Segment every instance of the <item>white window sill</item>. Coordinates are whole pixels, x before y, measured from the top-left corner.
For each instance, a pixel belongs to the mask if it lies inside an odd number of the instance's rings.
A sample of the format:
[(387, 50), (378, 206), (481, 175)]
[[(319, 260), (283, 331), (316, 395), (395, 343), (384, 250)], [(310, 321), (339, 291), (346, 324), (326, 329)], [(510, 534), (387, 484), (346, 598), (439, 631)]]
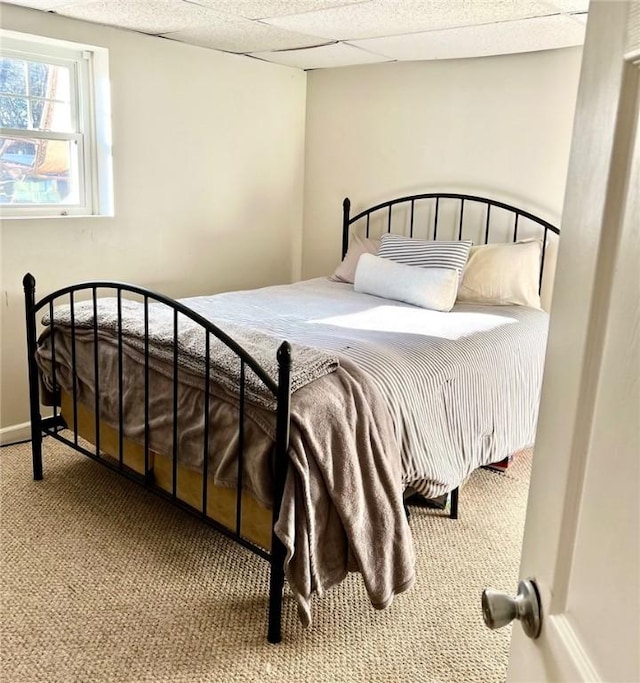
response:
[(23, 215), (19, 216), (15, 215), (4, 215), (0, 213), (0, 221), (11, 221), (16, 220), (20, 221), (27, 220), (49, 220), (90, 219), (113, 218), (115, 214), (71, 214), (63, 215), (59, 214), (43, 215)]

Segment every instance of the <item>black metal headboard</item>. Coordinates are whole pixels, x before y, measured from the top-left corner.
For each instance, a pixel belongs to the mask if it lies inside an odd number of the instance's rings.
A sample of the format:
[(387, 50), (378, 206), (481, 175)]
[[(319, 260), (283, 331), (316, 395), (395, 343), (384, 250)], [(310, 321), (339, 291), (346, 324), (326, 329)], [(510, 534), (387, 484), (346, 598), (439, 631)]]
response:
[[(473, 239), (475, 244), (488, 244), (498, 222), (503, 239), (497, 241), (517, 241), (523, 222), (527, 223), (527, 236), (531, 236), (531, 225), (542, 234), (542, 251), (539, 284), (541, 289), (549, 231), (559, 236), (559, 228), (547, 221), (523, 209), (489, 198), (464, 194), (436, 192), (399, 197), (377, 204), (350, 217), (351, 203), (349, 197), (343, 200), (342, 258), (346, 253), (352, 226), (361, 221), (365, 223), (365, 236), (369, 238), (373, 222), (377, 221), (378, 234), (385, 232), (399, 232), (398, 225), (404, 234), (412, 237), (419, 232), (424, 239), (438, 239), (439, 232), (448, 231), (443, 239)], [(443, 229), (442, 218), (446, 203), (447, 224)], [(473, 221), (465, 220), (472, 214)], [(499, 214), (501, 220), (495, 221)]]

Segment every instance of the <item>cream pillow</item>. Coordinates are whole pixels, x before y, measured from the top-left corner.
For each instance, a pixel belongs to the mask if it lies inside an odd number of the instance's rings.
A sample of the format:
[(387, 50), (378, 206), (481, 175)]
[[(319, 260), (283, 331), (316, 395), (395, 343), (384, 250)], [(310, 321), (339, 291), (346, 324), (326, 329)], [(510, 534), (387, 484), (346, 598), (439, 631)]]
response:
[(541, 249), (542, 244), (540, 240), (527, 240), (521, 242), (483, 245), (472, 247), (458, 292), (457, 301), (463, 303), (471, 303), (491, 305), (522, 305), (537, 308), (541, 307), (540, 298), (538, 290), (539, 284)]
[(458, 271), (450, 268), (430, 268), (410, 266), (370, 254), (363, 254), (359, 260), (355, 275), (354, 290), (360, 292), (407, 303), (427, 309), (448, 312), (454, 305), (459, 283)]
[(361, 255), (365, 253), (377, 254), (379, 245), (379, 238), (375, 239), (361, 237), (352, 234), (348, 250), (343, 260), (330, 277), (331, 280), (348, 283), (354, 283), (356, 269)]

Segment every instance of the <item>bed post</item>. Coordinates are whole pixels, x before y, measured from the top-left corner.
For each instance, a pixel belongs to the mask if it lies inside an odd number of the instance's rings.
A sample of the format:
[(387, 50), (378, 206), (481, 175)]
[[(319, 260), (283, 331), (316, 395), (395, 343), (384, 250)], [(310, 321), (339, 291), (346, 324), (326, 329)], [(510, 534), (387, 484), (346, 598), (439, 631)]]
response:
[(459, 492), (459, 487), (457, 487), (451, 491), (450, 496), (450, 519), (458, 519)]
[(42, 437), (41, 418), (39, 402), (39, 387), (38, 370), (35, 355), (37, 347), (36, 317), (35, 308), (35, 278), (28, 272), (23, 279), (25, 302), (29, 389), (33, 473), (34, 481), (43, 479), (42, 454)]
[(345, 256), (348, 248), (349, 238), (349, 229), (350, 207), (350, 200), (347, 196), (343, 201), (343, 222), (342, 245), (342, 259)]
[(279, 517), (288, 466), (288, 457), (290, 414), (291, 384), (290, 378), (291, 360), (291, 345), (287, 342), (283, 342), (277, 352), (279, 371), (277, 405), (277, 420), (276, 429), (274, 493), (272, 521), (271, 556), (268, 629), (268, 642), (275, 644), (281, 642), (281, 626), (282, 600), (284, 584), (284, 564), (287, 551), (275, 532), (275, 526)]

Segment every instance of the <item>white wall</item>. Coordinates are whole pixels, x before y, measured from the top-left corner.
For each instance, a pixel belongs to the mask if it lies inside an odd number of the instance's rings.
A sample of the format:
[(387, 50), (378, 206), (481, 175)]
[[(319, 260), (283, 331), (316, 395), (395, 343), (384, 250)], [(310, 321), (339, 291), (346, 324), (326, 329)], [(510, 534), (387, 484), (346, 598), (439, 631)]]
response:
[(102, 278), (129, 280), (175, 296), (257, 286), (330, 273), (340, 257), (341, 199), (350, 195), (356, 209), (393, 195), (432, 188), (487, 193), (522, 204), (557, 222), (561, 212), (581, 54), (580, 48), (473, 60), (382, 64), (314, 71), (310, 73), (2, 4), (2, 24), (4, 28), (104, 46), (110, 49), (113, 113), (115, 218), (1, 221), (0, 230), (1, 260), (0, 427), (28, 421), (21, 279), (27, 269), (37, 277), (39, 295), (76, 280)]
[(383, 199), (433, 189), (485, 194), (526, 207), (557, 223), (562, 209), (581, 56), (579, 47), (561, 50), (475, 59), (379, 64), (309, 72), (308, 79), (302, 277), (311, 277), (330, 273), (340, 259), (342, 199), (349, 196), (356, 211)]
[(131, 281), (177, 297), (291, 281), (299, 276), (302, 211), (306, 74), (298, 70), (7, 5), (2, 5), (2, 28), (102, 46), (109, 49), (112, 90), (115, 192), (115, 218), (61, 218), (45, 220), (5, 220), (0, 224), (1, 254), (1, 310), (0, 426), (5, 428), (28, 420), (28, 407), (21, 277), (29, 270), (36, 276), (39, 295), (75, 281), (100, 278)]

